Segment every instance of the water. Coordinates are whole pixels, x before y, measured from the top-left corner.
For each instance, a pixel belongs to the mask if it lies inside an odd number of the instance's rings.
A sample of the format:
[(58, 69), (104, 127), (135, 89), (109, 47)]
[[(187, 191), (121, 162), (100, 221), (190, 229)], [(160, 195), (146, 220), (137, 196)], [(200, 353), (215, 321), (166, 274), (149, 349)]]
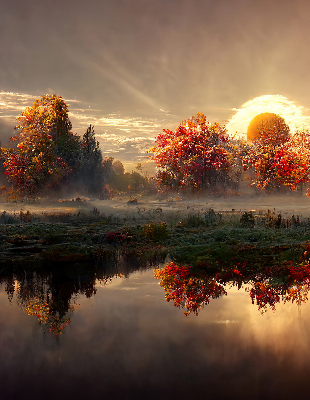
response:
[(116, 275), (103, 271), (75, 274), (71, 271), (35, 273), (21, 271), (14, 276), (7, 274), (0, 287), (0, 346), (1, 350), (0, 375), (1, 399), (18, 399), (26, 397), (33, 399), (86, 399), (200, 399), (205, 398), (234, 399), (285, 399), (305, 395), (310, 387), (309, 378), (310, 368), (310, 309), (307, 301), (299, 305), (289, 302), (276, 304), (276, 312), (268, 308), (263, 314), (252, 301), (244, 285), (240, 288), (225, 286), (227, 294), (212, 300), (197, 315), (191, 314), (186, 318), (182, 309), (165, 300), (165, 290), (154, 277), (152, 268), (136, 269), (132, 268)]

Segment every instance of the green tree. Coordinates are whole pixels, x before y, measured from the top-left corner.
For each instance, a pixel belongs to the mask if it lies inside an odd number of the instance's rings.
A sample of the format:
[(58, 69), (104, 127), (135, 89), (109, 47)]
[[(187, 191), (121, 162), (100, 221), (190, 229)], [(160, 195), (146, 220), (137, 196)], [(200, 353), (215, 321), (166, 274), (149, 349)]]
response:
[(99, 142), (95, 138), (94, 128), (91, 124), (83, 136), (81, 144), (80, 159), (79, 175), (83, 185), (87, 193), (93, 195), (100, 194), (102, 190), (104, 182), (104, 178), (105, 170), (103, 166), (103, 159), (101, 151), (99, 147)]

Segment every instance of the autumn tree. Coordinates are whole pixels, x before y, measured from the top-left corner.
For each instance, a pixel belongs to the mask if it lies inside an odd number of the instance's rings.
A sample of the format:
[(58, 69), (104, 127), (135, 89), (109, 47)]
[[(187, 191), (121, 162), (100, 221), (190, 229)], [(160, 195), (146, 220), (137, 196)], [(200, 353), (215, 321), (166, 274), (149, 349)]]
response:
[(272, 113), (263, 113), (254, 118), (249, 126), (247, 136), (251, 143), (248, 154), (244, 157), (243, 161), (245, 169), (253, 168), (254, 172), (254, 178), (253, 185), (261, 189), (269, 191), (276, 188), (287, 187), (291, 190), (299, 190), (310, 178), (310, 141), (308, 132), (298, 132), (290, 136), (289, 128), (285, 123), (284, 119)]
[(277, 181), (276, 170), (273, 168), (275, 155), (282, 145), (288, 142), (289, 138), (289, 128), (285, 123), (284, 119), (277, 115), (272, 113), (263, 113), (256, 116), (251, 122), (248, 128), (247, 134), (247, 138), (250, 143), (248, 154), (243, 159), (244, 170), (252, 168), (254, 172), (254, 177), (252, 185), (260, 189), (271, 190), (280, 186), (278, 179)]
[(156, 177), (159, 185), (169, 188), (178, 189), (185, 189), (186, 188), (197, 189), (220, 186), (223, 187), (230, 187), (233, 183), (233, 155), (229, 137), (225, 128), (216, 123), (212, 124), (208, 121), (203, 113), (198, 113), (197, 115), (181, 123), (175, 131), (164, 129), (162, 134), (159, 134), (155, 139), (155, 146), (151, 148), (148, 152), (153, 154), (150, 158), (155, 161), (158, 169)]
[[(275, 310), (277, 303), (295, 302), (298, 306), (307, 301), (310, 288), (310, 267), (309, 260), (303, 259), (298, 262), (288, 261), (276, 263), (272, 266), (261, 259), (253, 268), (253, 262), (245, 261), (238, 263), (234, 257), (229, 264), (217, 265), (216, 269), (200, 266), (194, 268), (188, 265), (180, 265), (173, 262), (168, 263), (164, 268), (154, 270), (154, 277), (160, 281), (160, 286), (164, 287), (166, 301), (172, 301), (176, 307), (184, 309), (184, 313), (187, 317), (191, 313), (198, 315), (199, 311), (212, 300), (227, 294), (225, 286), (234, 286), (240, 289), (245, 286), (252, 302), (258, 306), (258, 310), (263, 314), (268, 308)], [(304, 257), (309, 257), (309, 244), (305, 250)]]
[(68, 108), (62, 97), (54, 95), (46, 95), (36, 100), (32, 106), (25, 109), (17, 119), (19, 123), (15, 128), (18, 134), (11, 138), (11, 142), (17, 142), (16, 148), (2, 149), (1, 156), (4, 161), (5, 173), (10, 181), (22, 196), (35, 196), (47, 188), (51, 188), (56, 182), (62, 180), (72, 172), (76, 164), (80, 150), (79, 137), (71, 132), (71, 123), (68, 116)]

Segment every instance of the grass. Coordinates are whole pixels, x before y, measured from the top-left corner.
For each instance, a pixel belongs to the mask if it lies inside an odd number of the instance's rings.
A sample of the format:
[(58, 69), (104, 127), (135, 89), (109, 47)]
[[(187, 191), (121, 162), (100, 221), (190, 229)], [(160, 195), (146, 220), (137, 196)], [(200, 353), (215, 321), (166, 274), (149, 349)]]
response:
[(160, 211), (132, 212), (122, 217), (115, 215), (106, 215), (95, 210), (87, 213), (69, 213), (65, 214), (45, 213), (32, 214), (28, 212), (11, 214), (3, 212), (0, 216), (0, 266), (35, 262), (38, 266), (50, 262), (61, 264), (98, 263), (102, 254), (118, 251), (135, 256), (140, 260), (158, 256), (164, 259), (167, 254), (177, 262), (206, 268), (219, 263), (226, 264), (235, 260), (249, 259), (255, 266), (260, 262), (279, 262), (300, 257), (307, 241), (310, 240), (310, 219), (294, 216), (283, 216), (272, 211), (244, 212), (235, 211), (215, 213), (213, 209), (181, 215), (179, 211), (165, 215)]

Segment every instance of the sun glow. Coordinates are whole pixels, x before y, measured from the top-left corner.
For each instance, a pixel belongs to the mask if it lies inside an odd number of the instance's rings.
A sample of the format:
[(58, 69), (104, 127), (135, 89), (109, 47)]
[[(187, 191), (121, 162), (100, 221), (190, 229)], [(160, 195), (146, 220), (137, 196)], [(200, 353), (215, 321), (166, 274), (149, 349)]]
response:
[(298, 130), (310, 129), (310, 116), (304, 113), (305, 108), (301, 106), (297, 106), (293, 101), (289, 101), (286, 97), (279, 95), (264, 95), (255, 98), (243, 104), (240, 109), (234, 109), (235, 113), (228, 122), (226, 126), (228, 133), (245, 139), (246, 137), (247, 129), (251, 121), (256, 115), (268, 112), (276, 114), (283, 118), (290, 129), (290, 132), (295, 132)]

